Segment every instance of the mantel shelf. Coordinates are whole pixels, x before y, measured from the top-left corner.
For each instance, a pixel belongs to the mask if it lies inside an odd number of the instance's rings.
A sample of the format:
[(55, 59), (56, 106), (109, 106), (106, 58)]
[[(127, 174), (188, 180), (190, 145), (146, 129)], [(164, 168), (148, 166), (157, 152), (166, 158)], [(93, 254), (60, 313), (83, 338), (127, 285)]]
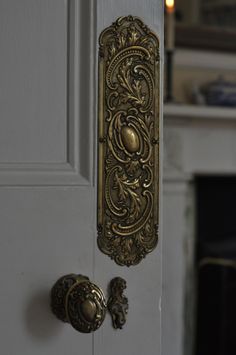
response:
[(218, 107), (200, 106), (194, 105), (172, 104), (164, 104), (164, 118), (175, 118), (184, 119), (190, 118), (201, 119), (234, 120), (236, 121), (236, 108)]

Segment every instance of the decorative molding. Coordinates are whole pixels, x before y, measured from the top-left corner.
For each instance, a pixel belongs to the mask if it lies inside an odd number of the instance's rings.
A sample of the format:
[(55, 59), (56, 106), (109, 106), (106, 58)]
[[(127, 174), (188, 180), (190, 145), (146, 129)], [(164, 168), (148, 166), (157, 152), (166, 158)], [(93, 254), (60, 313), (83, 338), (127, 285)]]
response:
[[(90, 108), (93, 97), (92, 73), (94, 64), (94, 59), (90, 57), (90, 53), (94, 45), (92, 37), (88, 36), (88, 39), (84, 45), (84, 33), (92, 33), (93, 24), (91, 10), (90, 12), (91, 1), (81, 4), (75, 0), (67, 0), (66, 4), (67, 8), (67, 74), (67, 100), (66, 135), (67, 137), (66, 158), (65, 162), (49, 162), (44, 163), (32, 162), (28, 163), (22, 162), (14, 162), (12, 163), (0, 162), (0, 186), (11, 186), (72, 185), (90, 185), (92, 178), (91, 174), (93, 165), (92, 160), (92, 129), (91, 129), (93, 113)], [(87, 83), (84, 85), (84, 75), (87, 79)], [(83, 89), (79, 86), (83, 80)], [(86, 120), (79, 120), (86, 115)], [(80, 55), (83, 48), (84, 57)], [(81, 20), (86, 16), (86, 22)], [(80, 70), (81, 65), (86, 69)], [(89, 57), (91, 62), (87, 61)]]
[(99, 121), (98, 210), (98, 245), (102, 252), (110, 256), (117, 264), (129, 266), (138, 264), (146, 255), (154, 249), (158, 242), (159, 184), (159, 63), (159, 41), (155, 34), (137, 17), (128, 16), (119, 18), (113, 25), (107, 28), (101, 33), (99, 43)]
[(83, 185), (88, 185), (89, 181), (78, 172), (71, 164), (67, 163), (28, 163), (16, 163), (10, 164), (0, 163), (0, 186), (44, 186)]

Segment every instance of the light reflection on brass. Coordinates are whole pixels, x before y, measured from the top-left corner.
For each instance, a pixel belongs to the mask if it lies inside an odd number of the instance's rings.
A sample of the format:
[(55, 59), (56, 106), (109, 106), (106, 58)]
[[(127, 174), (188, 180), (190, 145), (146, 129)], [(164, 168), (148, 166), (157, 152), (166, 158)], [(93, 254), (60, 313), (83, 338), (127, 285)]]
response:
[(157, 36), (138, 18), (130, 16), (120, 18), (101, 33), (99, 43), (99, 109), (98, 142), (99, 146), (98, 167), (98, 245), (102, 252), (110, 256), (117, 264), (128, 266), (138, 264), (146, 255), (154, 249), (158, 241), (159, 181), (159, 42)]

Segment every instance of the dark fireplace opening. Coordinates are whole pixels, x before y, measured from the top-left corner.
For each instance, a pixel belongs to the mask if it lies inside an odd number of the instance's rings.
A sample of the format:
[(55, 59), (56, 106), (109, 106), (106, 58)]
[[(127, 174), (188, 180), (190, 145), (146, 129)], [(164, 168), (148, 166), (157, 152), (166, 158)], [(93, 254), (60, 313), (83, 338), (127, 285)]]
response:
[(196, 258), (197, 276), (197, 302), (196, 351), (195, 355), (232, 355), (236, 354), (236, 177), (200, 176), (196, 178), (197, 224)]

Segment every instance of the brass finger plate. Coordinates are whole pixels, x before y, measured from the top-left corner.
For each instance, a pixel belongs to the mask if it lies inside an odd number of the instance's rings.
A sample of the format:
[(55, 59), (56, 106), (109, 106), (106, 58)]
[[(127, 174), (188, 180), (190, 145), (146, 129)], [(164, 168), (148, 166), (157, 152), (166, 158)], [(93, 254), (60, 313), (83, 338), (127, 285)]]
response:
[(98, 166), (98, 245), (102, 252), (110, 256), (118, 265), (136, 265), (149, 253), (156, 247), (158, 239), (159, 183), (159, 53), (159, 42), (157, 36), (137, 17), (128, 16), (120, 18), (101, 33), (99, 41), (99, 85)]

